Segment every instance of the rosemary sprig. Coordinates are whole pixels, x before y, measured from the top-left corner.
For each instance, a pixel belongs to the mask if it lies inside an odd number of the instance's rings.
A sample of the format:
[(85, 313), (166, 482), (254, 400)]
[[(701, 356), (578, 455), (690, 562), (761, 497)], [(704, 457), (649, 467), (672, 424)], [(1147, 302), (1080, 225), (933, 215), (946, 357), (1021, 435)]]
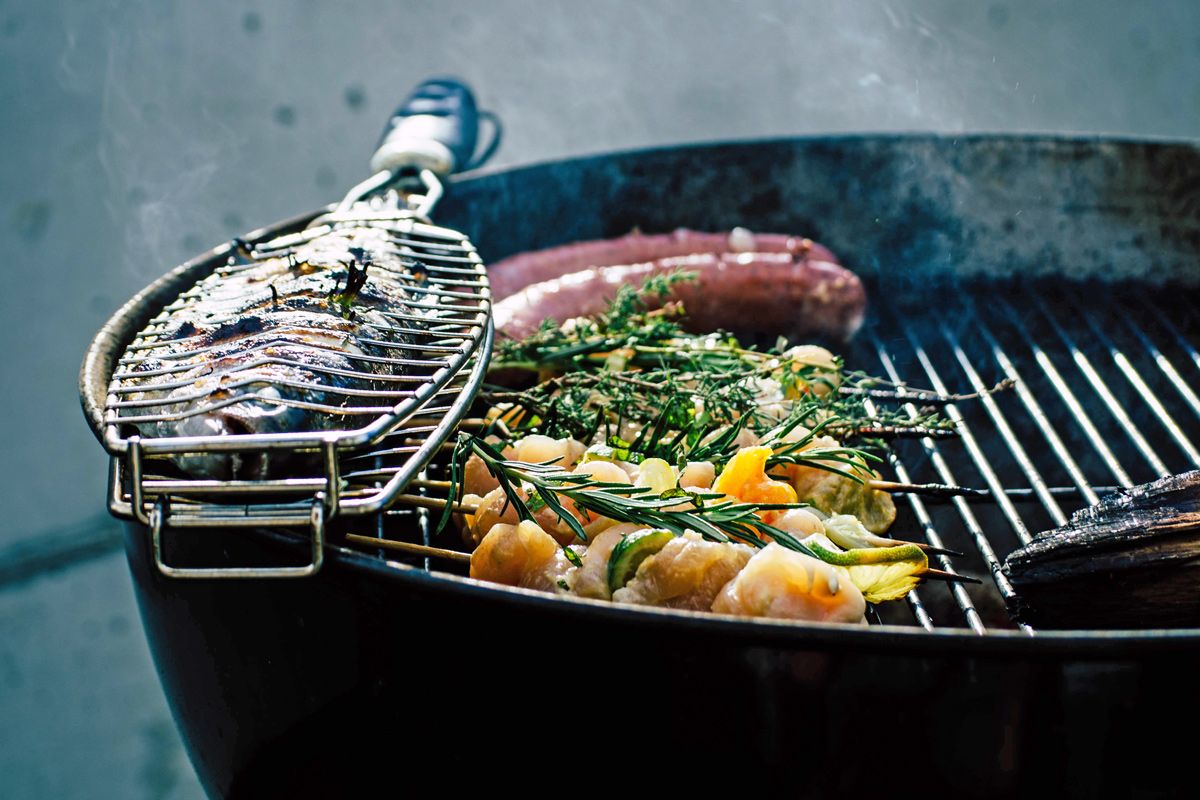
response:
[[(719, 494), (678, 489), (655, 495), (649, 488), (597, 481), (589, 476), (568, 472), (552, 463), (536, 464), (507, 460), (490, 444), (469, 434), (460, 433), (452, 458), (461, 465), (470, 454), (476, 454), (500, 485), (508, 504), (512, 506), (521, 520), (533, 520), (526, 496), (538, 496), (581, 541), (589, 540), (583, 524), (562, 505), (562, 498), (570, 499), (577, 508), (617, 521), (664, 529), (680, 535), (691, 529), (709, 540), (722, 542), (737, 541), (762, 548), (771, 538), (788, 548), (816, 557), (814, 552), (789, 533), (767, 523), (757, 516), (757, 511), (802, 508), (807, 504), (760, 504), (733, 502)], [(439, 523), (439, 531), (447, 522), (450, 515), (447, 510)]]

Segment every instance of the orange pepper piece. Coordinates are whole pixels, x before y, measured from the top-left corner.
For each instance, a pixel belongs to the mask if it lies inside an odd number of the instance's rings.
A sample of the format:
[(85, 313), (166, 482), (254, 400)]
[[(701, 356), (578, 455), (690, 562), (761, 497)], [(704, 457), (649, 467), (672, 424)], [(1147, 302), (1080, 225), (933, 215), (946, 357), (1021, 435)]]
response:
[[(712, 488), (715, 492), (731, 496), (742, 502), (760, 504), (784, 504), (797, 502), (797, 493), (790, 484), (770, 479), (765, 472), (767, 460), (773, 452), (770, 447), (761, 446), (742, 449), (730, 460)], [(756, 514), (766, 522), (770, 523), (786, 512), (781, 510), (760, 510)]]

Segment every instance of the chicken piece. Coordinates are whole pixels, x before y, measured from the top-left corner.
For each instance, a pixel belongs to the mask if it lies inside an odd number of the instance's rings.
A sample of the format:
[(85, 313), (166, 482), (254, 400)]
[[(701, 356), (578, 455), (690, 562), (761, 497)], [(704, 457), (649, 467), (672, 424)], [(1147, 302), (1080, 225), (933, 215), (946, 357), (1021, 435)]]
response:
[(532, 522), (523, 521), (516, 525), (495, 524), (483, 538), (471, 556), (469, 577), (506, 585), (560, 593), (568, 591), (571, 574), (576, 568), (572, 565), (555, 539)]
[(587, 449), (582, 443), (572, 438), (554, 439), (547, 436), (534, 434), (514, 442), (515, 460), (527, 463), (538, 463), (553, 462), (554, 465), (568, 471), (577, 463)]
[(782, 355), (798, 368), (797, 373), (804, 369), (806, 376), (802, 377), (798, 374), (792, 379), (784, 378), (788, 388), (787, 396), (794, 399), (810, 392), (822, 398), (839, 388), (841, 376), (836, 357), (827, 349), (814, 345), (797, 345), (786, 350)]
[[(478, 501), (476, 513), (465, 517), (466, 524), (462, 531), (464, 543), (470, 546), (477, 546), (496, 524), (516, 525), (520, 520), (516, 507), (510, 502), (501, 488), (493, 490)], [(569, 545), (577, 539), (575, 531), (548, 506), (542, 506), (532, 513), (533, 521), (544, 531), (550, 533), (561, 545)], [(582, 523), (586, 533), (592, 534), (587, 525), (592, 521), (568, 498), (561, 496), (560, 501), (564, 509)], [(523, 500), (528, 501), (528, 495), (522, 488), (516, 491)], [(598, 530), (608, 525), (597, 525)]]
[(577, 596), (610, 601), (611, 597), (608, 581), (608, 567), (611, 554), (616, 545), (628, 534), (645, 529), (645, 527), (631, 523), (621, 523), (605, 530), (592, 539), (582, 556), (582, 567), (575, 571), (571, 579), (571, 589)]
[(835, 622), (864, 624), (866, 604), (862, 594), (843, 570), (801, 553), (786, 549), (775, 543), (771, 543), (754, 555), (741, 571), (718, 594), (711, 606), (713, 612), (733, 615), (827, 622)]
[(714, 464), (709, 461), (700, 461), (698, 462), (688, 462), (679, 477), (678, 485), (683, 488), (710, 489), (716, 477)]
[(814, 534), (825, 534), (826, 530), (823, 522), (818, 516), (806, 509), (790, 509), (785, 512), (772, 523), (775, 527), (792, 534), (802, 539)]
[(689, 531), (667, 544), (659, 551), (642, 562), (632, 580), (613, 594), (612, 599), (617, 602), (696, 610), (707, 610), (722, 587), (734, 577), (747, 563), (753, 554), (751, 548), (742, 544), (705, 541), (697, 532)]
[[(868, 530), (877, 534), (887, 532), (896, 517), (896, 508), (891, 495), (821, 467), (793, 464), (775, 468), (771, 473), (773, 477), (786, 479), (795, 490), (798, 498), (826, 514), (848, 514), (859, 518)], [(799, 451), (804, 452), (816, 449), (832, 449), (842, 447), (836, 439), (826, 436), (817, 436)], [(782, 438), (786, 442), (796, 442), (809, 435), (811, 431), (798, 426)], [(813, 463), (824, 463), (835, 469), (847, 471), (851, 466), (842, 462), (817, 460)], [(879, 478), (877, 473), (860, 464), (858, 472), (864, 479)]]

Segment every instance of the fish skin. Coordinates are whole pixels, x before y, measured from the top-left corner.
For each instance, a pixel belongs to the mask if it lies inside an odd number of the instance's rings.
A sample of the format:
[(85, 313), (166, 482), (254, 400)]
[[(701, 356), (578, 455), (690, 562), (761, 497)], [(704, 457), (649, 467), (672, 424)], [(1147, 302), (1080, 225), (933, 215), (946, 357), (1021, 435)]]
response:
[[(192, 413), (181, 419), (136, 423), (143, 437), (165, 437), (308, 432), (359, 428), (373, 420), (373, 415), (350, 412), (354, 406), (394, 406), (397, 398), (353, 397), (337, 390), (399, 390), (402, 385), (387, 378), (401, 375), (402, 367), (361, 358), (397, 356), (396, 352), (381, 343), (404, 344), (412, 339), (392, 330), (385, 312), (420, 313), (409, 290), (419, 266), (379, 228), (352, 228), (335, 230), (298, 248), (294, 258), (274, 257), (230, 275), (213, 274), (196, 285), (197, 298), (155, 321), (164, 328), (157, 336), (167, 346), (147, 351), (148, 357), (130, 370), (131, 376), (172, 368), (171, 372), (139, 379), (140, 391), (126, 399), (164, 401), (162, 406), (123, 408), (123, 415)], [(176, 465), (191, 477), (248, 480), (277, 477), (308, 464), (310, 458), (280, 453), (197, 453), (174, 458)], [(350, 265), (366, 269), (366, 281), (355, 296), (349, 316), (330, 297), (346, 288)], [(288, 401), (346, 408), (345, 414), (288, 406)], [(236, 390), (260, 395), (220, 407)], [(322, 389), (283, 385), (284, 382), (322, 385)], [(378, 378), (339, 375), (350, 370)], [(263, 358), (285, 360), (289, 363), (261, 362)]]

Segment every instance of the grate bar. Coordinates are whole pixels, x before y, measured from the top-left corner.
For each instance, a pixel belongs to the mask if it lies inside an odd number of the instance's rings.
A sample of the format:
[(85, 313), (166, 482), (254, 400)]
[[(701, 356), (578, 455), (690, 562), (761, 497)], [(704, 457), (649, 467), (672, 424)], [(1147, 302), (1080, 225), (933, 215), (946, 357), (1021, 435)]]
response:
[(1118, 348), (1097, 322), (1093, 314), (1081, 305), (1073, 297), (1068, 300), (1073, 304), (1102, 345), (1107, 349), (1114, 363), (1151, 409), (1160, 422), (1195, 466), (1200, 467), (1200, 452), (1185, 434), (1122, 350)]
[(1160, 370), (1167, 378), (1196, 415), (1200, 417), (1200, 399), (1188, 385), (1168, 357), (1164, 355), (1143, 330), (1130, 320), (1125, 319), (1127, 329), (1131, 331), (1144, 347)]
[[(977, 551), (984, 560), (1001, 595), (1007, 600), (1015, 597), (1015, 592), (1002, 571), (1000, 562), (980, 523), (964, 497), (955, 495), (951, 500), (963, 522), (967, 532)], [(952, 485), (959, 484), (937, 444), (932, 438), (927, 437), (920, 440), (921, 445), (942, 482)], [(890, 355), (878, 338), (874, 338), (874, 345), (879, 359), (889, 379), (896, 383), (904, 383)], [(914, 403), (905, 403), (905, 409), (910, 418), (916, 418), (920, 415)], [(979, 629), (983, 629), (983, 622), (978, 620)]]
[[(1001, 482), (963, 416), (955, 404), (947, 404), (944, 409), (947, 416), (955, 423), (964, 444), (1016, 535), (1023, 544), (1032, 540), (1029, 532), (1006, 493), (1004, 484)], [(945, 395), (949, 393), (937, 370), (925, 349), (907, 323), (901, 322), (905, 334), (924, 369), (935, 391)]]
[[(1014, 390), (1037, 425), (1059, 461), (1066, 470), (1088, 504), (1095, 504), (1100, 498), (1084, 474), (1082, 469), (1058, 434), (1045, 411), (1022, 377), (1014, 364), (972, 304), (971, 310), (977, 323), (978, 329), (991, 349), (994, 357), (1007, 377), (1012, 380)], [(1038, 488), (1039, 496), (1043, 490), (1053, 494), (1053, 489), (1048, 489), (1044, 485)]]
[[(1066, 524), (1067, 518), (1057, 501), (1049, 492), (1047, 484), (1012, 429), (994, 397), (986, 391), (986, 386), (958, 340), (945, 326), (940, 325), (941, 332), (951, 347), (972, 388), (979, 394), (979, 398), (1005, 444), (1025, 474), (1041, 503), (1058, 525)], [(997, 347), (1002, 357), (1004, 352)], [(1017, 376), (1017, 385), (1022, 386)], [(1009, 502), (1006, 494), (1005, 500)]]
[[(932, 519), (921, 497), (914, 493), (907, 493), (906, 497), (923, 530), (926, 541), (935, 548), (946, 549), (945, 545), (933, 524)], [(950, 590), (968, 625), (977, 633), (985, 633), (982, 621), (962, 583), (952, 583)], [(934, 630), (933, 621), (920, 598), (915, 588), (908, 594), (908, 602), (917, 622), (927, 630)], [(911, 477), (898, 455), (889, 449), (888, 459), (896, 473), (898, 480), (905, 483), (912, 483)], [(942, 569), (953, 573), (956, 569), (945, 554), (936, 555)], [(873, 416), (877, 415), (877, 408), (871, 400), (865, 399), (863, 403), (864, 411)]]
[[(1035, 295), (1032, 300), (1038, 307), (1042, 315), (1049, 323), (1070, 353), (1077, 366), (1110, 412), (1133, 442), (1142, 456), (1160, 478), (1172, 474), (1167, 465), (1158, 458), (1153, 449), (1142, 435), (1105, 383), (1091, 362), (1057, 321), (1042, 299)], [(1133, 485), (1131, 481), (1125, 485)]]
[(1044, 350), (1038, 345), (1014, 309), (1002, 298), (997, 297), (995, 300), (1028, 345), (1036, 361), (1070, 411), (1072, 419), (1080, 425), (1091, 444), (1121, 486), (1128, 487), (1134, 485), (1132, 480), (1095, 426), (1091, 419), (1070, 387)]
[(1177, 343), (1188, 355), (1194, 363), (1197, 369), (1200, 369), (1200, 353), (1183, 335), (1176, 326), (1157, 309), (1152, 301), (1148, 298), (1143, 290), (1139, 294), (1140, 301), (1150, 312), (1153, 317), (1162, 325)]

